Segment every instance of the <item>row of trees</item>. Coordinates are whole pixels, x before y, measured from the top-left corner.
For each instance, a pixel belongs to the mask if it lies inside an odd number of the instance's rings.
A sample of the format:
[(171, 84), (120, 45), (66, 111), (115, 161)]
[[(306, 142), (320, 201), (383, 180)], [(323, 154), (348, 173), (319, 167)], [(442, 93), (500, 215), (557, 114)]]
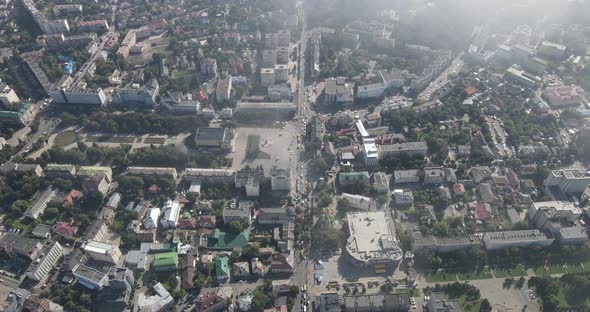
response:
[(93, 146), (89, 147), (82, 143), (78, 143), (78, 148), (73, 148), (68, 150), (55, 146), (42, 154), (41, 159), (46, 163), (55, 163), (81, 165), (93, 165), (99, 163), (106, 165), (110, 165), (117, 168), (124, 168), (127, 164), (127, 155), (131, 147), (123, 145), (115, 148), (107, 147)]
[(203, 127), (208, 125), (207, 121), (195, 115), (185, 115), (181, 116), (156, 114), (129, 113), (119, 114), (113, 114), (102, 112), (97, 112), (91, 115), (81, 114), (78, 116), (68, 113), (63, 113), (61, 116), (62, 121), (61, 126), (84, 126), (86, 130), (91, 132), (122, 133), (136, 133), (143, 134), (148, 133), (167, 134), (174, 135), (185, 132), (191, 132), (198, 127)]
[(131, 163), (135, 165), (142, 165), (164, 167), (184, 168), (191, 167), (198, 167), (202, 168), (226, 166), (228, 165), (228, 161), (210, 153), (202, 153), (190, 155), (176, 151), (175, 146), (152, 146), (147, 148), (137, 149), (129, 158)]

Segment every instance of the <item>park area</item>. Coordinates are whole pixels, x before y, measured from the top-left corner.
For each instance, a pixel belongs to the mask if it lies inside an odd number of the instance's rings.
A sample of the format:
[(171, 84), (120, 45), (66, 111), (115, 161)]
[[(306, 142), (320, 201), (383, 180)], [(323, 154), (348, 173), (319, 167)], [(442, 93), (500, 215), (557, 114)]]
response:
[(73, 131), (65, 131), (56, 135), (55, 139), (54, 140), (54, 145), (59, 147), (63, 147), (67, 146), (76, 142), (78, 138), (77, 133)]

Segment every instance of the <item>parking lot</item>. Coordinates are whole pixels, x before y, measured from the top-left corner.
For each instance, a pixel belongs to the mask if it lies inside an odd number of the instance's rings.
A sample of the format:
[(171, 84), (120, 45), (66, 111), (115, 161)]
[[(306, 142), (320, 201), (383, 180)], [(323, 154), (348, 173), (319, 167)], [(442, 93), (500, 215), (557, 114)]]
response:
[[(297, 147), (297, 133), (295, 125), (288, 123), (284, 127), (281, 125), (276, 127), (260, 128), (240, 127), (235, 130), (235, 135), (234, 140), (235, 144), (233, 152), (226, 157), (233, 159), (232, 170), (239, 170), (246, 166), (254, 167), (262, 165), (267, 175), (273, 166), (284, 168), (296, 168), (296, 159), (295, 155)], [(270, 158), (261, 158), (247, 157), (247, 152), (248, 136), (260, 136), (259, 150), (263, 153), (270, 155)]]

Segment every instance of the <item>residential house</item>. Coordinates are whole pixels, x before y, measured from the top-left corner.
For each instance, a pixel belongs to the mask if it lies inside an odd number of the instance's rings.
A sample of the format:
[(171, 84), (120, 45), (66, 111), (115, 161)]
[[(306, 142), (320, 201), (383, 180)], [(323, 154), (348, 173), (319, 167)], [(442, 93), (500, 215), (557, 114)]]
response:
[(103, 196), (107, 194), (110, 186), (110, 184), (107, 177), (103, 175), (95, 175), (97, 176), (86, 177), (82, 182), (82, 188), (85, 194), (95, 193), (96, 192), (100, 192)]
[(232, 278), (238, 280), (236, 279), (247, 278), (250, 274), (249, 263), (247, 262), (234, 262), (232, 265)]
[(230, 277), (229, 259), (225, 256), (215, 257), (215, 277), (217, 282), (221, 284), (225, 283)]

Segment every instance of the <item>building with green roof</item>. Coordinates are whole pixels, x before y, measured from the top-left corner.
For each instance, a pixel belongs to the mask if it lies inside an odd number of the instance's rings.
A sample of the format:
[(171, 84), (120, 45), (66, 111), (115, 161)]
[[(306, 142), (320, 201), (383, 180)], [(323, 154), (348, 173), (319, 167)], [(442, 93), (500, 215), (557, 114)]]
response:
[(365, 171), (361, 171), (363, 172), (343, 172), (339, 173), (338, 177), (338, 181), (340, 185), (340, 186), (344, 186), (360, 184), (368, 184), (369, 182), (370, 176), (369, 178), (369, 173)]
[(178, 257), (176, 252), (167, 252), (163, 253), (159, 253), (154, 255), (154, 259), (152, 263), (152, 268), (157, 271), (163, 271), (176, 270), (178, 262)]
[(21, 105), (18, 111), (0, 111), (0, 119), (14, 120), (23, 125), (27, 125), (34, 120), (38, 111), (36, 106), (29, 103), (24, 103), (26, 104)]
[(75, 176), (76, 174), (76, 168), (74, 165), (68, 164), (48, 164), (44, 170), (46, 176), (50, 178), (71, 178)]
[(230, 278), (230, 274), (229, 261), (228, 257), (222, 256), (224, 257), (219, 257), (215, 258), (215, 268), (216, 280), (220, 283), (224, 283)]
[(78, 176), (83, 177), (89, 177), (101, 175), (105, 175), (110, 183), (112, 180), (112, 170), (110, 167), (94, 166), (80, 166), (78, 170)]
[(250, 231), (251, 230), (247, 229), (236, 235), (237, 234), (226, 233), (216, 228), (212, 232), (208, 240), (207, 248), (214, 250), (230, 250), (239, 249), (243, 248), (248, 245)]

